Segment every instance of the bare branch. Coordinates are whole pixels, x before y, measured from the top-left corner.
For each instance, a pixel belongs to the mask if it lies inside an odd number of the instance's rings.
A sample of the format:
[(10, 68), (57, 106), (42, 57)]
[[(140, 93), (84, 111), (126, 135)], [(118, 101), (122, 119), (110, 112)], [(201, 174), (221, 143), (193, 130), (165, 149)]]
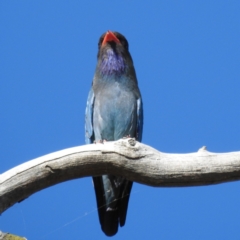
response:
[(152, 186), (159, 187), (170, 187), (206, 185), (238, 180), (240, 179), (240, 152), (222, 153), (213, 153), (209, 152), (203, 147), (197, 153), (181, 154), (169, 154), (160, 152), (148, 146), (135, 141), (134, 139), (125, 139), (114, 142), (109, 142), (102, 144), (94, 144), (75, 147), (52, 153), (24, 163), (0, 175), (0, 213), (1, 213), (16, 203), (26, 198), (37, 191), (67, 180), (89, 176), (95, 176), (105, 174), (110, 174), (123, 176), (133, 181)]
[(19, 237), (19, 236), (8, 233), (3, 233), (1, 230), (0, 232), (0, 240), (27, 240), (27, 239), (23, 237)]

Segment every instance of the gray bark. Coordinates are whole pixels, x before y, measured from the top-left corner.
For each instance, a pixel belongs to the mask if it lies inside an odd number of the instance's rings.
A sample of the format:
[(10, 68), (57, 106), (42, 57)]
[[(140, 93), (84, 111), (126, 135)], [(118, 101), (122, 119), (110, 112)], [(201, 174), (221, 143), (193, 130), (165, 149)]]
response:
[(163, 153), (141, 143), (137, 142), (133, 139), (123, 139), (118, 141), (101, 144), (94, 144), (75, 147), (52, 153), (24, 163), (11, 169), (0, 175), (0, 213), (1, 213), (16, 203), (28, 197), (32, 194), (43, 189), (58, 183), (69, 180), (89, 176), (95, 176), (105, 174), (110, 174), (123, 176), (130, 180), (151, 186), (160, 187), (173, 187), (206, 185), (238, 180), (240, 179), (240, 152), (220, 153), (216, 153), (208, 152), (204, 146), (195, 153), (181, 154), (175, 154)]
[(8, 233), (3, 233), (5, 232), (0, 231), (0, 240), (27, 240), (27, 239), (23, 237), (19, 237), (19, 236)]

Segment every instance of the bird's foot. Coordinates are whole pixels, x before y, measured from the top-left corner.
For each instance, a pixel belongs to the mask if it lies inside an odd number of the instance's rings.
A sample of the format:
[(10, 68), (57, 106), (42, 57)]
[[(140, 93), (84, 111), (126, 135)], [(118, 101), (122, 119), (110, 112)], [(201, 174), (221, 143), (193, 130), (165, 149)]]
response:
[(133, 138), (130, 136), (132, 135), (127, 135), (122, 138), (124, 139)]
[(94, 141), (95, 144), (103, 144), (108, 141), (104, 139), (102, 140)]

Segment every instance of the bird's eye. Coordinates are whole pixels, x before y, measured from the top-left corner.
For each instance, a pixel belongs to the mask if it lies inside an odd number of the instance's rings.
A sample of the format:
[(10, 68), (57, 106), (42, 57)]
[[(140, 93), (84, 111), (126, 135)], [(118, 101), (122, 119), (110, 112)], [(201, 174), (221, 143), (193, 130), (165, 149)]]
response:
[(124, 47), (124, 48), (128, 50), (128, 42), (126, 40), (122, 40), (121, 42)]
[(128, 50), (128, 41), (127, 43), (126, 39), (122, 38), (124, 37), (118, 36), (118, 38), (121, 43), (124, 47), (124, 48)]
[(99, 40), (98, 44), (98, 48), (100, 48), (102, 44), (104, 37), (103, 35)]

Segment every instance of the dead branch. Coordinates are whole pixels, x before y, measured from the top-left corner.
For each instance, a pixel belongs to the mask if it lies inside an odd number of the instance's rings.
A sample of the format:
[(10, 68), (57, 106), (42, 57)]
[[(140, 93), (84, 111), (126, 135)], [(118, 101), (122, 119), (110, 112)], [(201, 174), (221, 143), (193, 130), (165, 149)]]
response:
[(66, 149), (46, 155), (19, 165), (0, 175), (0, 213), (1, 213), (16, 203), (28, 197), (32, 194), (43, 189), (58, 183), (73, 179), (89, 176), (94, 176), (108, 174), (123, 176), (130, 180), (151, 186), (160, 187), (196, 186), (214, 184), (231, 181), (235, 181), (240, 179), (240, 152), (220, 153), (216, 153), (208, 152), (204, 146), (195, 153), (181, 154), (171, 154), (159, 152), (151, 147), (135, 141), (134, 139), (123, 139), (118, 141), (101, 144), (95, 144), (87, 145)]

